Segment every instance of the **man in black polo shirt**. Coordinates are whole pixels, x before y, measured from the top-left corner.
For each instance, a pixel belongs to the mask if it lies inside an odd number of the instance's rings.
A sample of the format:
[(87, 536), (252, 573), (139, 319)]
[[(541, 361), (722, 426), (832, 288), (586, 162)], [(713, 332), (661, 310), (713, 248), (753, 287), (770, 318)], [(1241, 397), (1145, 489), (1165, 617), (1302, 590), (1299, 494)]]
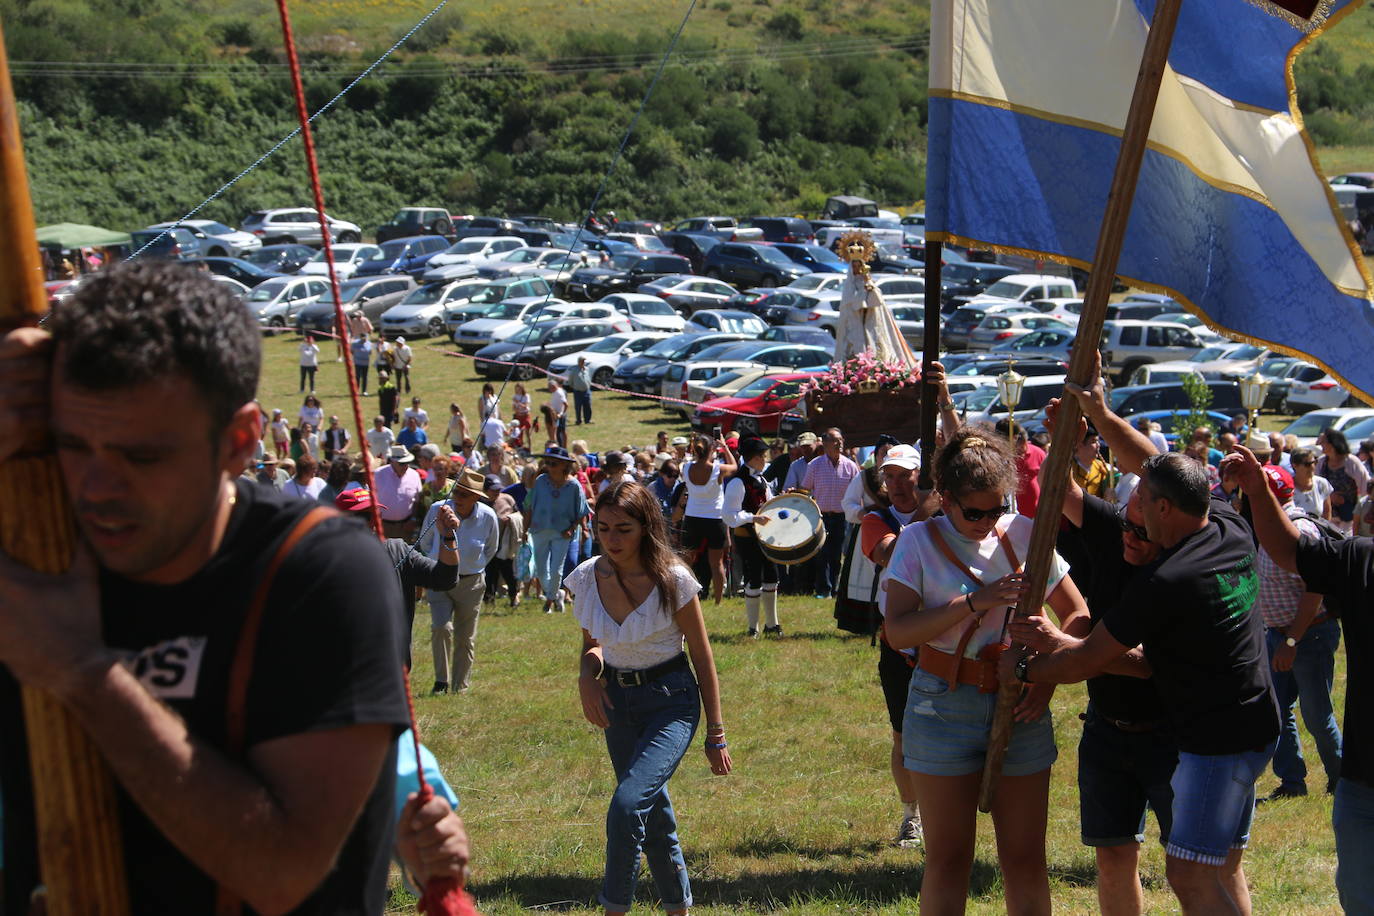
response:
[(1337, 851), (1336, 883), (1342, 908), (1348, 913), (1374, 913), (1374, 730), (1369, 725), (1374, 719), (1374, 679), (1370, 674), (1369, 657), (1374, 650), (1374, 630), (1371, 626), (1370, 597), (1374, 592), (1374, 540), (1361, 536), (1340, 541), (1302, 536), (1278, 503), (1267, 483), (1260, 464), (1251, 452), (1240, 446), (1223, 461), (1223, 468), (1236, 474), (1250, 504), (1254, 528), (1263, 548), (1278, 566), (1301, 576), (1309, 590), (1335, 598), (1345, 610), (1341, 619), (1347, 650), (1347, 681), (1340, 777), (1336, 785), (1332, 817)]
[[(1170, 784), (1177, 762), (1177, 746), (1167, 726), (1164, 705), (1152, 680), (1107, 673), (1086, 680), (1089, 701), (1077, 756), (1082, 843), (1094, 848), (1097, 863), (1099, 912), (1107, 916), (1143, 913), (1145, 903), (1137, 869), (1147, 810), (1153, 810), (1160, 826), (1161, 842), (1167, 844), (1171, 820), (1172, 792)], [(1143, 527), (1138, 505), (1116, 506), (1085, 492), (1070, 476), (1062, 514), (1070, 524), (1059, 533), (1058, 551), (1071, 565), (1070, 574), (1082, 590), (1094, 627), (1121, 598), (1138, 569), (1154, 564), (1161, 551), (1159, 544), (1140, 538)], [(1153, 444), (1142, 436), (1125, 445), (1117, 457), (1135, 463), (1154, 453)], [(1053, 434), (1056, 402), (1048, 410), (1047, 427)], [(1080, 420), (1079, 441), (1088, 427)]]
[[(325, 518), (303, 535), (269, 579), (267, 570), (292, 531), (314, 506), (239, 477), (263, 433), (255, 397), (261, 356), (259, 330), (240, 304), (201, 274), (171, 262), (142, 261), (103, 270), (52, 312), (48, 333), (26, 328), (0, 338), (0, 461), (18, 448), (21, 427), (34, 416), (48, 418), (84, 547), (70, 573), (50, 577), (31, 573), (0, 556), (0, 782), (4, 795), (4, 913), (24, 913), (41, 879), (81, 881), (81, 875), (39, 875), (30, 775), (18, 683), (46, 689), (67, 706), (114, 771), (132, 912), (209, 913), (220, 893), (259, 913), (374, 914), (383, 911), (394, 824), (396, 738), (408, 722), (398, 657), (401, 600), (383, 548), (364, 528), (342, 517)], [(240, 656), (252, 663), (242, 704), (230, 688), (229, 669)], [(243, 638), (249, 608), (262, 607), (256, 639)], [(271, 586), (260, 604), (254, 594), (264, 580)]]
[(1106, 438), (1126, 471), (1139, 470), (1141, 481), (1130, 503), (1143, 524), (1145, 538), (1162, 549), (1156, 562), (1139, 570), (1087, 638), (1080, 640), (1058, 634), (1045, 636), (1051, 625), (1037, 617), (1012, 626), (1012, 636), (1038, 652), (1006, 663), (1023, 682), (1071, 683), (1098, 675), (1121, 656), (1142, 646), (1179, 749), (1179, 761), (1171, 782), (1174, 795), (1165, 874), (1185, 912), (1250, 913), (1250, 901), (1241, 862), (1254, 808), (1254, 783), (1272, 756), (1279, 729), (1279, 715), (1270, 678), (1262, 619), (1252, 610), (1258, 587), (1255, 549), (1250, 526), (1226, 504), (1210, 499), (1206, 475), (1197, 463), (1179, 454), (1153, 455), (1139, 446), (1139, 434), (1107, 408), (1098, 365), (1092, 389), (1066, 386), (1079, 400), (1087, 418)]

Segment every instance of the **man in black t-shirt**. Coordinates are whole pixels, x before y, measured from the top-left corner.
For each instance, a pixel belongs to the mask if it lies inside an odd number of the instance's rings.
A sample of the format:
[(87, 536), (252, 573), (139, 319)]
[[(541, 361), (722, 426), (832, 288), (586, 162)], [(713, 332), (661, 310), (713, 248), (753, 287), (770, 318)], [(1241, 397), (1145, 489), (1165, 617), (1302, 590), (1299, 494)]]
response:
[(1242, 446), (1223, 461), (1223, 469), (1235, 473), (1249, 501), (1255, 531), (1263, 548), (1278, 566), (1301, 576), (1309, 590), (1337, 599), (1333, 603), (1345, 609), (1341, 619), (1347, 651), (1347, 679), (1340, 776), (1336, 786), (1332, 817), (1337, 853), (1336, 884), (1342, 909), (1348, 913), (1374, 913), (1374, 726), (1374, 679), (1369, 662), (1374, 655), (1374, 617), (1369, 612), (1374, 589), (1374, 540), (1364, 537), (1335, 540), (1302, 536), (1278, 503), (1255, 456)]
[(1140, 484), (1130, 503), (1141, 519), (1145, 539), (1161, 547), (1158, 560), (1135, 575), (1121, 598), (1084, 640), (1045, 634), (1051, 627), (1038, 616), (1012, 626), (1012, 636), (1038, 652), (1005, 662), (1023, 682), (1070, 683), (1100, 674), (1136, 647), (1143, 648), (1180, 752), (1171, 785), (1174, 794), (1165, 874), (1185, 912), (1250, 913), (1249, 896), (1241, 863), (1254, 807), (1254, 783), (1267, 764), (1278, 738), (1279, 717), (1269, 673), (1262, 620), (1252, 609), (1258, 586), (1251, 528), (1227, 504), (1210, 500), (1207, 478), (1198, 464), (1179, 454), (1150, 455), (1136, 431), (1107, 408), (1098, 365), (1091, 390), (1068, 384), (1087, 418), (1106, 438), (1126, 471), (1140, 470)]
[[(4, 912), (24, 913), (37, 885), (82, 877), (40, 873), (19, 683), (56, 694), (91, 738), (114, 773), (131, 905), (135, 913), (213, 912), (217, 887), (252, 911), (335, 914), (382, 912), (393, 828), (396, 738), (408, 722), (396, 644), (402, 611), (384, 550), (368, 532), (344, 518), (325, 518), (302, 537), (268, 580), (274, 555), (312, 505), (239, 478), (262, 433), (255, 395), (260, 363), (259, 330), (239, 304), (199, 273), (169, 262), (142, 261), (105, 270), (53, 311), (47, 333), (25, 328), (0, 338), (0, 461), (17, 450), (20, 426), (32, 416), (48, 417), (84, 547), (71, 572), (53, 578), (31, 573), (0, 557), (0, 783), (4, 793)], [(252, 665), (243, 704), (233, 701), (228, 672), (241, 650)], [(244, 639), (244, 622), (262, 582), (270, 583), (255, 639)], [(242, 711), (243, 739), (236, 752), (232, 724)]]

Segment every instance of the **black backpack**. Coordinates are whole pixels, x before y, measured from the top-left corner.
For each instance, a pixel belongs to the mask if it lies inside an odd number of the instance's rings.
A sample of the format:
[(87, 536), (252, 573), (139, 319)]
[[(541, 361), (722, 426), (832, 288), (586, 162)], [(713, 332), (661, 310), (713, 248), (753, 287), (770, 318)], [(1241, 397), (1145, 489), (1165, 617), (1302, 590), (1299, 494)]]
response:
[[(1308, 511), (1304, 510), (1288, 516), (1292, 519), (1300, 518), (1311, 522), (1317, 530), (1321, 539), (1327, 541), (1339, 542), (1347, 540), (1350, 536), (1333, 523)], [(1337, 594), (1322, 592), (1324, 599), (1323, 603), (1329, 617), (1338, 619), (1342, 617), (1347, 609), (1345, 596)]]

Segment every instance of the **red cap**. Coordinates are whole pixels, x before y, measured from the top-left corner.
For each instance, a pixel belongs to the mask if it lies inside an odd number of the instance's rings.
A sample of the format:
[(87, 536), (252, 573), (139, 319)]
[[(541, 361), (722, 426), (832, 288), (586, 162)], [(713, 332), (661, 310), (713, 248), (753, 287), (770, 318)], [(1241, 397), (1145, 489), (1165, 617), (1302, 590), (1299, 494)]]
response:
[[(359, 512), (369, 510), (375, 502), (370, 490), (360, 487), (341, 492), (335, 499), (336, 507), (343, 511), (350, 512)], [(379, 509), (386, 509), (382, 503), (378, 502), (376, 504)]]
[(1264, 464), (1262, 470), (1266, 476), (1269, 487), (1281, 503), (1288, 501), (1292, 498), (1295, 486), (1293, 478), (1289, 472), (1280, 466), (1269, 464)]

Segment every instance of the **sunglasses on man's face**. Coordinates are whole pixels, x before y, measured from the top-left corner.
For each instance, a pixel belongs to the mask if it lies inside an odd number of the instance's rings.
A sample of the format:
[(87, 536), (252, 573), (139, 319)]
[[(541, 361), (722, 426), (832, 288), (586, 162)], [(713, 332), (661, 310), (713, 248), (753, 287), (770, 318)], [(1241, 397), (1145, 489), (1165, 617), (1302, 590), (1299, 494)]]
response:
[(1117, 515), (1117, 519), (1120, 527), (1123, 533), (1129, 533), (1139, 540), (1146, 543), (1150, 541), (1147, 531), (1145, 528), (1130, 521), (1126, 518), (1126, 511), (1124, 507)]
[(966, 520), (971, 523), (976, 523), (988, 519), (996, 521), (1012, 510), (1008, 505), (1000, 505), (990, 509), (971, 509), (954, 500)]

